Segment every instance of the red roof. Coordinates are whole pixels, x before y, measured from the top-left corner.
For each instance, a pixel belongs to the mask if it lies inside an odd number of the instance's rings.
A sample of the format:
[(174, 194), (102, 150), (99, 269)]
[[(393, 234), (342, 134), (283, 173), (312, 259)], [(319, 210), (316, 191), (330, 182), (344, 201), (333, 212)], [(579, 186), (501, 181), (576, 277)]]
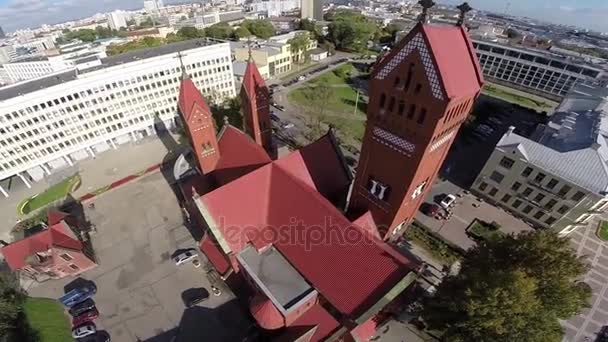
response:
[(69, 215), (67, 214), (59, 211), (53, 210), (48, 210), (47, 213), (47, 225), (51, 226), (56, 224), (60, 222), (66, 217)]
[(353, 222), (356, 225), (360, 227), (367, 232), (375, 237), (379, 239), (381, 239), (379, 232), (372, 215), (370, 210), (366, 211), (366, 212)]
[[(384, 57), (374, 69), (374, 77), (388, 68), (394, 70), (392, 66), (396, 64), (392, 59), (401, 58), (403, 52), (419, 32), (423, 36), (438, 77), (444, 91), (449, 100), (474, 96), (479, 92), (484, 82), (483, 77), (477, 58), (476, 53), (465, 27), (454, 25), (443, 25), (418, 23), (403, 40)], [(425, 62), (425, 68), (430, 66)], [(427, 69), (427, 78), (430, 75)], [(414, 43), (414, 48), (419, 47)]]
[[(352, 314), (374, 303), (408, 273), (409, 261), (393, 250), (387, 245), (354, 225), (315, 188), (315, 184), (326, 184), (323, 178), (315, 181), (306, 164), (299, 158), (288, 156), (294, 158), (286, 162), (276, 161), (260, 168), (199, 198), (209, 215), (214, 218), (215, 223), (229, 247), (235, 253), (241, 251), (249, 242), (259, 249), (272, 243), (298, 271), (328, 300), (343, 313)], [(337, 158), (335, 151), (327, 151), (315, 160), (331, 163), (329, 158)], [(312, 234), (324, 234), (324, 241), (313, 242), (308, 238)], [(329, 171), (326, 177), (333, 177)], [(303, 235), (304, 239), (296, 238)]]
[(209, 107), (207, 103), (202, 95), (196, 87), (194, 83), (190, 78), (186, 78), (181, 81), (179, 97), (178, 105), (181, 112), (183, 116), (185, 121), (188, 122), (192, 113), (194, 105), (199, 105), (202, 110), (207, 113), (211, 113)]
[(227, 259), (225, 255), (221, 251), (218, 245), (212, 240), (208, 234), (205, 235), (200, 244), (200, 248), (204, 253), (215, 268), (217, 272), (223, 275), (229, 270), (230, 264)]
[(377, 328), (376, 322), (372, 318), (356, 327), (351, 331), (351, 335), (356, 338), (356, 341), (369, 341), (371, 337), (372, 337), (376, 334)]
[(231, 125), (225, 125), (220, 133), (218, 142), (220, 153), (220, 159), (214, 172), (214, 177), (217, 178), (220, 184), (225, 184), (266, 164), (272, 161), (265, 150), (246, 134)]
[(320, 304), (315, 304), (289, 326), (290, 329), (295, 328), (312, 328), (317, 327), (313, 335), (308, 341), (313, 342), (321, 341), (327, 337), (341, 325), (332, 317), (330, 313), (323, 308)]
[(82, 250), (82, 244), (76, 239), (69, 236), (65, 229), (69, 229), (66, 224), (62, 221), (40, 232), (18, 241), (12, 243), (6, 246), (2, 247), (1, 251), (11, 270), (17, 270), (26, 266), (26, 258), (36, 253), (45, 252), (54, 247), (58, 247), (75, 250)]
[(472, 95), (477, 93), (482, 87), (484, 80), (478, 62), (476, 54), (465, 28), (463, 26), (447, 25), (441, 25), (423, 24), (421, 30), (425, 33), (432, 54), (438, 67), (439, 75), (443, 82), (444, 88), (449, 98), (458, 98)]
[(256, 65), (253, 61), (249, 61), (247, 64), (242, 83), (242, 88), (251, 99), (255, 93), (256, 95), (256, 88), (261, 87), (266, 87), (265, 82), (260, 73)]
[(282, 315), (270, 300), (261, 294), (257, 294), (252, 300), (250, 304), (250, 311), (252, 315), (255, 319), (260, 327), (267, 330), (273, 330), (281, 328), (285, 325), (284, 317)]

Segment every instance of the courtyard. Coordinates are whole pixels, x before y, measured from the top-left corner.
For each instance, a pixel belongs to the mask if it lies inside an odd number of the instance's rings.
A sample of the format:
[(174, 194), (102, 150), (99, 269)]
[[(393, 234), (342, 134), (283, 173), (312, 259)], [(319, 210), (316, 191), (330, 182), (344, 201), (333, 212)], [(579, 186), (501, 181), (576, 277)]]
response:
[[(215, 282), (205, 271), (206, 258), (199, 252), (203, 267), (196, 268), (190, 263), (177, 267), (170, 257), (178, 249), (198, 248), (189, 231), (183, 224), (182, 213), (174, 195), (161, 172), (156, 172), (100, 196), (94, 200), (94, 208), (85, 205), (86, 214), (98, 231), (91, 236), (99, 266), (83, 274), (82, 279), (96, 283), (98, 291), (94, 298), (101, 316), (96, 320), (97, 328), (108, 332), (113, 341), (123, 342), (150, 341), (224, 341), (241, 340), (249, 325), (234, 296), (221, 282)], [(26, 289), (31, 297), (59, 298), (75, 279), (67, 278), (60, 280), (29, 284)], [(219, 297), (211, 295), (209, 299), (187, 310), (181, 297), (187, 289), (204, 287), (210, 292), (212, 283), (223, 291)]]

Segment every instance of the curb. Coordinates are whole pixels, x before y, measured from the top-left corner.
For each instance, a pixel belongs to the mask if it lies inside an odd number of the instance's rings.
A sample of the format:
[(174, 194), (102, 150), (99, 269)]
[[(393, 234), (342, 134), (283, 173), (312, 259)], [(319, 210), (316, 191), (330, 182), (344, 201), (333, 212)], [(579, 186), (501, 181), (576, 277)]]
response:
[(133, 181), (141, 178), (156, 171), (159, 171), (163, 163), (159, 163), (151, 166), (135, 174), (130, 175), (113, 182), (110, 184), (96, 189), (91, 192), (87, 193), (79, 198), (80, 202), (84, 203), (94, 199), (99, 196), (109, 191), (117, 188), (121, 186), (129, 183)]

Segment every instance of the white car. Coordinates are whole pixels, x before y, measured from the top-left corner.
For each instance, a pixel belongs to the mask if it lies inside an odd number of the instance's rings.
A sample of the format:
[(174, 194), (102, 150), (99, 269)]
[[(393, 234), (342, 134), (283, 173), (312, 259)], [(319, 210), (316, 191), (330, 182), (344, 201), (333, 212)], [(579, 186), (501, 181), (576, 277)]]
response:
[(197, 252), (193, 249), (184, 252), (174, 257), (173, 260), (177, 266), (179, 266), (183, 264), (193, 260), (197, 258), (198, 256)]
[(96, 333), (96, 327), (93, 323), (90, 323), (77, 327), (72, 330), (72, 336), (75, 338), (82, 338)]
[(300, 81), (303, 81), (307, 78), (303, 75), (302, 75), (298, 77), (299, 82)]
[(456, 199), (456, 197), (455, 196), (451, 194), (447, 194), (440, 203), (441, 206), (445, 209), (447, 209), (453, 204)]

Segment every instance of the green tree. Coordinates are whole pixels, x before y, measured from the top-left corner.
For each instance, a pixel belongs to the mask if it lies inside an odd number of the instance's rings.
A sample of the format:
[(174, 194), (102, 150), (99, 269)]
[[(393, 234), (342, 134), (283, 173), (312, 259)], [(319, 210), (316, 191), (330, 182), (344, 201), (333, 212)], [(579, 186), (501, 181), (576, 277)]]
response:
[(12, 274), (2, 272), (0, 275), (0, 336), (10, 336), (14, 334), (19, 326), (19, 320), (23, 318), (21, 316), (23, 300), (25, 300), (25, 294), (21, 289), (17, 280)]
[(422, 316), (431, 328), (446, 332), (443, 339), (450, 341), (511, 342), (561, 341), (563, 333), (558, 321), (575, 315), (588, 305), (592, 290), (584, 283), (578, 282), (587, 271), (587, 265), (572, 251), (567, 238), (562, 238), (550, 231), (525, 232), (517, 236), (509, 236), (485, 242), (469, 250), (464, 258), (460, 274), (446, 278), (438, 288), (435, 296), (425, 301)]
[(84, 42), (92, 42), (96, 40), (97, 38), (97, 33), (95, 30), (91, 29), (82, 29), (75, 31), (71, 31), (65, 34), (65, 36), (66, 40), (70, 41), (71, 40), (78, 39)]
[(329, 103), (335, 94), (334, 88), (333, 88), (325, 83), (318, 83), (307, 88), (303, 91), (304, 97), (308, 100), (309, 106), (304, 107), (307, 112), (307, 124), (310, 129), (309, 136), (308, 135), (309, 140), (315, 140), (322, 136), (323, 132), (323, 128), (322, 124), (326, 121), (326, 111)]
[(290, 45), (290, 49), (292, 53), (296, 56), (296, 62), (300, 63), (304, 63), (306, 58), (300, 58), (307, 55), (308, 47), (310, 45), (311, 41), (309, 37), (309, 32), (299, 33), (294, 36), (294, 38), (289, 39), (288, 42)]
[(270, 21), (268, 20), (256, 19), (258, 20), (245, 20), (240, 26), (245, 28), (254, 35), (259, 38), (266, 39), (274, 35), (275, 33), (274, 27)]
[(208, 37), (219, 39), (227, 39), (231, 37), (232, 35), (233, 29), (229, 24), (225, 23), (218, 23), (206, 28), (205, 32)]
[(318, 27), (315, 22), (309, 19), (305, 18), (299, 21), (298, 25), (298, 29), (301, 30), (305, 30), (310, 32), (312, 40), (313, 39), (317, 39), (322, 35)]
[(334, 44), (337, 49), (356, 51), (361, 51), (366, 48), (368, 40), (373, 39), (375, 34), (378, 30), (378, 26), (359, 13), (348, 11), (338, 11), (329, 16), (332, 21), (328, 28), (328, 39)]
[(136, 25), (136, 21), (133, 19), (128, 20), (126, 22), (127, 26), (134, 26)]
[(251, 36), (251, 33), (246, 27), (240, 26), (236, 28), (233, 33), (233, 38), (237, 40)]
[(154, 21), (153, 23), (152, 17), (147, 17), (145, 20), (141, 21), (137, 27), (139, 29), (150, 28), (154, 26)]
[(331, 55), (333, 55), (335, 52), (335, 47), (333, 43), (329, 41), (325, 41), (319, 45), (319, 47), (326, 51)]
[(506, 33), (508, 37), (508, 38), (512, 39), (521, 38), (522, 36), (522, 34), (518, 31), (512, 28), (508, 28)]
[(205, 36), (205, 32), (194, 27), (181, 27), (177, 32), (177, 36), (183, 39), (184, 40), (192, 39), (201, 38)]

